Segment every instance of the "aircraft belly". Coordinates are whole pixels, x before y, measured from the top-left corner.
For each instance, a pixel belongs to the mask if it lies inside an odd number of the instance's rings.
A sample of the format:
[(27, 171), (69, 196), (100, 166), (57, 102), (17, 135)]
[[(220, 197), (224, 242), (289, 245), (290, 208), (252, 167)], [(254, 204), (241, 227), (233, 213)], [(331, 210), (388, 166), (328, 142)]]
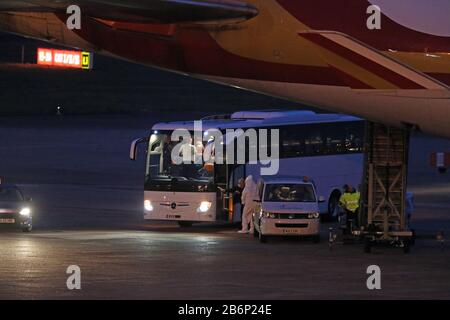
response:
[(196, 75), (196, 77), (253, 91), (302, 103), (329, 111), (346, 113), (396, 126), (407, 124), (415, 125), (420, 128), (423, 132), (450, 138), (450, 92), (445, 90), (353, 90), (347, 87), (328, 86), (318, 85), (288, 83), (226, 78)]
[(66, 25), (54, 14), (50, 13), (30, 13), (20, 12), (16, 13), (0, 12), (0, 30), (6, 32), (17, 34), (28, 37), (60, 44), (76, 48), (81, 48), (85, 50), (93, 50), (94, 46), (77, 35), (68, 29)]

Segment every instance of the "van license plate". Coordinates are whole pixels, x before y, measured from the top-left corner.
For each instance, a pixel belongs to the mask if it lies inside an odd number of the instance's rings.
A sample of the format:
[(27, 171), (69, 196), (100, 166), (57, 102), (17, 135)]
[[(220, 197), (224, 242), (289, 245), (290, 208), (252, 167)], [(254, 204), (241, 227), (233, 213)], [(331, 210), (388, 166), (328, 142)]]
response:
[(282, 232), (285, 234), (297, 234), (298, 232), (298, 230), (294, 228), (292, 229), (282, 229)]
[(13, 224), (15, 223), (15, 219), (0, 219), (0, 224)]

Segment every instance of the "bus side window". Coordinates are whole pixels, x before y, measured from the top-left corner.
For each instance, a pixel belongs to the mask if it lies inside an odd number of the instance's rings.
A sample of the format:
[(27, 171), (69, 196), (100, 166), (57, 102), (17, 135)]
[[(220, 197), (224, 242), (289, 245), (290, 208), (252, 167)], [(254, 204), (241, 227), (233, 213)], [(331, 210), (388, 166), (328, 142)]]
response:
[(305, 137), (303, 128), (300, 126), (287, 126), (281, 128), (281, 158), (288, 158), (304, 156), (305, 154)]
[(362, 151), (364, 138), (364, 121), (352, 121), (350, 122), (325, 123), (291, 126), (286, 126), (281, 128), (281, 158), (305, 157), (314, 156), (354, 153), (358, 153)]
[(344, 141), (345, 141), (346, 151), (349, 152), (362, 152), (363, 148), (364, 134), (364, 128), (362, 120), (361, 122), (356, 123), (353, 125), (346, 127)]
[(325, 137), (324, 141), (325, 143), (324, 154), (340, 154), (346, 152), (344, 139), (345, 133), (345, 125), (339, 124), (332, 124), (330, 125), (324, 126), (324, 135)]
[(307, 129), (308, 134), (305, 139), (305, 145), (306, 155), (311, 156), (324, 154), (324, 146), (325, 145), (321, 128), (317, 126), (313, 125), (312, 126), (308, 126), (308, 131)]

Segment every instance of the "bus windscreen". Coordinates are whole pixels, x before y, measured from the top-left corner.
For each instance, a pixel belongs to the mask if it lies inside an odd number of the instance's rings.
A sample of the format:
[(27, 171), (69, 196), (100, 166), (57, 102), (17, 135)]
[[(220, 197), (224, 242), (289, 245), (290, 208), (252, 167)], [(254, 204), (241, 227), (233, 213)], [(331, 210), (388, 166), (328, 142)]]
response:
[(182, 147), (179, 154), (184, 160), (191, 159), (193, 163), (185, 163), (177, 164), (172, 159), (172, 153), (175, 147), (179, 142), (175, 141), (171, 141), (169, 134), (153, 134), (150, 140), (147, 158), (146, 190), (155, 191), (201, 192), (214, 192), (214, 166), (203, 162), (203, 151), (206, 145), (201, 141), (195, 141)]

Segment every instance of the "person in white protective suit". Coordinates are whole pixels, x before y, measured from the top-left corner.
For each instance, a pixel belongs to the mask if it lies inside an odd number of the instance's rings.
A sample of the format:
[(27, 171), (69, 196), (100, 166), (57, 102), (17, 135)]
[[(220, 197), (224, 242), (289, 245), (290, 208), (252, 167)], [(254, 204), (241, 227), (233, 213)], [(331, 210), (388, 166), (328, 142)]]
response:
[[(252, 215), (254, 211), (256, 206), (257, 192), (257, 186), (254, 181), (252, 175), (249, 175), (245, 181), (245, 186), (243, 190), (241, 199), (243, 207), (242, 218), (242, 229), (238, 233), (253, 233), (254, 228), (253, 223)], [(248, 228), (250, 223), (250, 229)]]

